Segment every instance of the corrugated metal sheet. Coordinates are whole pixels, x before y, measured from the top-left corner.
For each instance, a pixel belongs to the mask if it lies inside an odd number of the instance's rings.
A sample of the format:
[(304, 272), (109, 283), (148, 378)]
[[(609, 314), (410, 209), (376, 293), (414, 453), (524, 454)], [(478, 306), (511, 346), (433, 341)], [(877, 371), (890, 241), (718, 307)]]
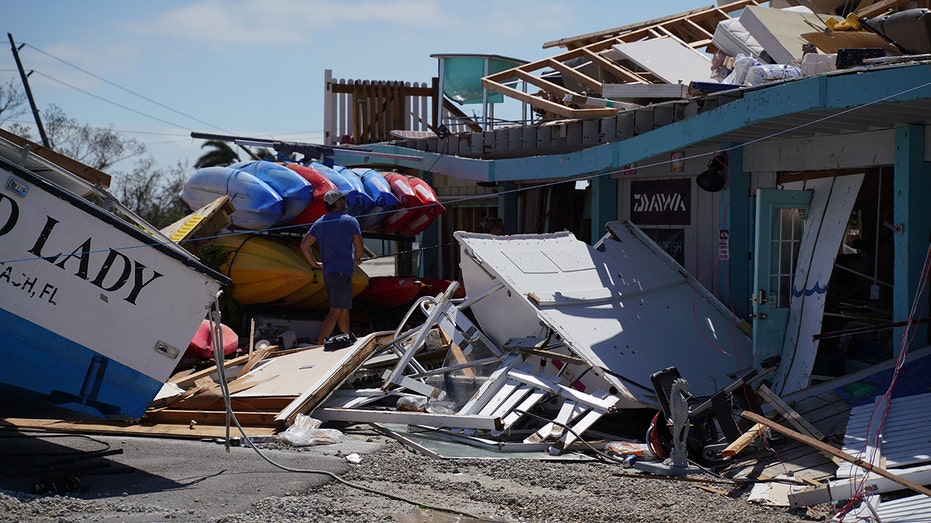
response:
[[(892, 399), (885, 422), (881, 423), (883, 396), (878, 397), (874, 403), (852, 408), (844, 440), (844, 451), (852, 455), (860, 455), (864, 459), (869, 459), (869, 453), (864, 451), (866, 443), (874, 439), (873, 434), (880, 429), (879, 451), (884, 461), (880, 466), (887, 469), (910, 466), (931, 461), (931, 393)], [(839, 466), (838, 477), (850, 477), (851, 471), (856, 467), (850, 464)]]

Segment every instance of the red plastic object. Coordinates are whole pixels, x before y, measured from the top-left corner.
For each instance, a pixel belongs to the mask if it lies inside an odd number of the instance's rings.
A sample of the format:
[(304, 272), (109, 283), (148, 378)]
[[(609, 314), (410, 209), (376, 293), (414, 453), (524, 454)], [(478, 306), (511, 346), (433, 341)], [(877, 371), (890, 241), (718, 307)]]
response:
[[(209, 359), (214, 357), (211, 328), (209, 321), (204, 319), (190, 343), (184, 356)], [(237, 334), (229, 327), (221, 323), (220, 325), (223, 350), (224, 355), (229, 355), (237, 350), (239, 339)]]
[(371, 305), (382, 307), (395, 307), (411, 303), (419, 294), (423, 286), (418, 278), (411, 277), (378, 276), (369, 278), (368, 286), (358, 295), (354, 298)]

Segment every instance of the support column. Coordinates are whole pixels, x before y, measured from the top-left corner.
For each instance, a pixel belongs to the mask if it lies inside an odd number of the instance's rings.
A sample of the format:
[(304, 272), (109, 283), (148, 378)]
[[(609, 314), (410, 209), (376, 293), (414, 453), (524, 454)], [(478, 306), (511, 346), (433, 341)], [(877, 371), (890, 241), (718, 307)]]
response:
[[(928, 210), (928, 197), (931, 193), (931, 166), (924, 161), (924, 126), (904, 126), (896, 128), (894, 175), (894, 226), (897, 230), (894, 239), (895, 260), (894, 265), (893, 322), (907, 321), (931, 238), (931, 214)], [(928, 344), (928, 327), (925, 323), (915, 329), (913, 349)], [(904, 327), (894, 329), (893, 347), (897, 356), (901, 348), (900, 342)], [(927, 315), (928, 308), (926, 302), (923, 309)]]
[(591, 178), (591, 242), (595, 244), (606, 232), (605, 224), (618, 218), (618, 182), (609, 175), (601, 175)]
[(517, 233), (518, 216), (518, 201), (516, 188), (516, 184), (512, 182), (499, 182), (497, 199), (498, 215), (503, 220), (504, 226), (504, 234), (513, 234)]
[[(440, 221), (446, 218), (441, 214), (421, 233), (420, 254), (421, 253), (417, 276), (424, 277), (435, 277), (439, 275), (440, 269), (440, 258), (439, 237)], [(433, 187), (433, 173), (426, 171), (419, 171), (418, 176)]]
[[(727, 230), (729, 245), (729, 258), (726, 263), (719, 263), (720, 268), (719, 281), (726, 282), (727, 288), (718, 289), (718, 297), (723, 303), (731, 308), (737, 316), (745, 320), (750, 318), (750, 302), (753, 268), (751, 263), (754, 240), (754, 226), (755, 210), (754, 200), (750, 195), (750, 175), (743, 171), (743, 147), (728, 151), (728, 186), (721, 196), (719, 208), (721, 228)], [(722, 144), (722, 148), (732, 147), (738, 144)], [(733, 303), (728, 303), (729, 298)]]

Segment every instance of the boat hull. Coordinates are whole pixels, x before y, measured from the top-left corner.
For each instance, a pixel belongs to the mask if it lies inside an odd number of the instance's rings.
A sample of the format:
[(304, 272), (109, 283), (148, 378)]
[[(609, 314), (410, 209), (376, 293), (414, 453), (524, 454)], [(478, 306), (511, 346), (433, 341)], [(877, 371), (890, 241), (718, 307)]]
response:
[(0, 312), (0, 384), (16, 392), (19, 400), (55, 405), (97, 417), (138, 419), (175, 367), (218, 292), (222, 278), (162, 235), (154, 236), (66, 190), (42, 176), (8, 161), (22, 151), (0, 142)]

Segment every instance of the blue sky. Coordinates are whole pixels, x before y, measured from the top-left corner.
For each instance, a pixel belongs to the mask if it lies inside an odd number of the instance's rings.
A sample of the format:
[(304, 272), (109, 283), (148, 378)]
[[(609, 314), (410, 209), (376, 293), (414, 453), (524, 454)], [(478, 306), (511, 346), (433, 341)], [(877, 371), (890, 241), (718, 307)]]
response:
[[(710, 0), (618, 1), (567, 2), (563, 0), (477, 0), (453, 3), (436, 0), (164, 0), (158, 1), (40, 0), (33, 2), (14, 2), (4, 7), (4, 28), (22, 48), (20, 53), (37, 105), (43, 110), (53, 103), (82, 123), (111, 128), (144, 142), (161, 166), (172, 166), (179, 160), (190, 165), (202, 153), (200, 140), (190, 139), (190, 131), (223, 133), (318, 143), (322, 140), (324, 70), (331, 69), (336, 78), (427, 82), (438, 73), (434, 53), (491, 53), (532, 61), (560, 53), (564, 49), (542, 49), (545, 42), (677, 13), (713, 4)], [(0, 55), (0, 83), (19, 77), (8, 41)]]

